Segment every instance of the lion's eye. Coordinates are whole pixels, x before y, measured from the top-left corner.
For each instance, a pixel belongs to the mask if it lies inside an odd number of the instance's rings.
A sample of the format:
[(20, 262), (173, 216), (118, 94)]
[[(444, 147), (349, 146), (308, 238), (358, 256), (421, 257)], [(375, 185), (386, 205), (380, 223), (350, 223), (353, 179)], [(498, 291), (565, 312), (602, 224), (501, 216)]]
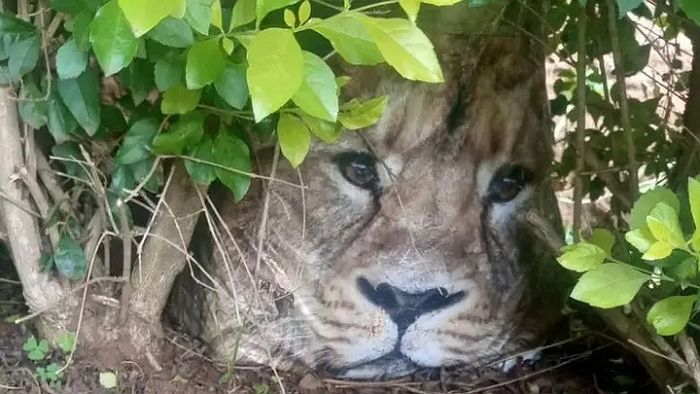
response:
[(494, 175), (489, 185), (488, 189), (487, 200), (494, 203), (505, 203), (514, 199), (520, 192), (527, 183), (531, 182), (533, 177), (532, 173), (527, 169), (519, 165), (509, 164), (499, 168)]
[(379, 180), (376, 168), (376, 159), (371, 155), (366, 153), (352, 152), (348, 152), (340, 154), (336, 158), (337, 164), (344, 178), (349, 182), (359, 187), (375, 192), (378, 190)]

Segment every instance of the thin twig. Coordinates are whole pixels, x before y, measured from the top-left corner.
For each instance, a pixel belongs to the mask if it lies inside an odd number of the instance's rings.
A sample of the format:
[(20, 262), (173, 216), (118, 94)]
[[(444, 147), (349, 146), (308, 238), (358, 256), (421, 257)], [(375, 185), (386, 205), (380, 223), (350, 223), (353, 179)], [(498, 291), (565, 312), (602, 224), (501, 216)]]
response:
[[(272, 182), (269, 182), (266, 188), (264, 199), (260, 225), (258, 233), (257, 255), (255, 268), (254, 272), (259, 272), (261, 262), (263, 253), (263, 247), (266, 234), (267, 224), (269, 213), (270, 197), (272, 190)], [(270, 179), (275, 179), (275, 177), (279, 159), (279, 142), (276, 142), (274, 152), (271, 171), (270, 174)]]
[(576, 69), (577, 71), (577, 84), (576, 107), (577, 122), (576, 135), (576, 163), (574, 193), (574, 204), (573, 231), (574, 241), (578, 242), (580, 238), (582, 211), (583, 184), (582, 173), (584, 169), (585, 145), (586, 113), (586, 64), (587, 60), (586, 51), (586, 12), (585, 5), (580, 5), (577, 23), (577, 34), (578, 56)]

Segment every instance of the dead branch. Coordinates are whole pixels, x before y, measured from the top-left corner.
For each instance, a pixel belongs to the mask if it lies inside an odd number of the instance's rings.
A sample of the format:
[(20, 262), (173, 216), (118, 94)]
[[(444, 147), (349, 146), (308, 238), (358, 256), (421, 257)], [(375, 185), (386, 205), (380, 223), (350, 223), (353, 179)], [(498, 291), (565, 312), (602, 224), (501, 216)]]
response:
[(180, 161), (173, 165), (170, 179), (161, 198), (172, 211), (172, 215), (168, 214), (165, 208), (160, 203), (149, 232), (144, 235), (148, 240), (140, 257), (142, 262), (140, 272), (135, 272), (130, 276), (133, 290), (129, 304), (130, 319), (136, 317), (144, 321), (156, 330), (160, 331), (160, 317), (175, 279), (186, 264), (187, 257), (164, 240), (182, 239), (186, 245), (191, 238), (201, 207), (196, 188), (206, 194), (206, 187), (195, 185), (189, 177)]
[(689, 337), (685, 331), (681, 331), (678, 335), (677, 338), (689, 369), (692, 371), (692, 377), (694, 381), (696, 389), (700, 389), (700, 360), (696, 346), (692, 338)]
[[(11, 247), (13, 260), (18, 274), (23, 286), (25, 298), (31, 310), (39, 310), (43, 309), (58, 297), (64, 297), (64, 290), (55, 279), (51, 278), (49, 274), (41, 271), (39, 261), (41, 257), (41, 245), (40, 230), (36, 218), (14, 205), (4, 200), (0, 200), (1, 213), (2, 220), (5, 224), (8, 237)], [(4, 160), (0, 160), (0, 191), (9, 198), (20, 203), (24, 206), (31, 206), (26, 188), (22, 182), (17, 182), (17, 173), (24, 168), (23, 147), (21, 141), (16, 102), (12, 100), (12, 89), (8, 87), (1, 87), (0, 92), (0, 137), (4, 150)]]

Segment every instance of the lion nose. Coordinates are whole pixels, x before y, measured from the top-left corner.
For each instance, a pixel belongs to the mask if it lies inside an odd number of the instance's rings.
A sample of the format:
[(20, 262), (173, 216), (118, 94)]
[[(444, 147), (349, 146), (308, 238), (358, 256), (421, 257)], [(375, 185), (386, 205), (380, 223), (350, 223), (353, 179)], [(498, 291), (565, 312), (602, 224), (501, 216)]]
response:
[(387, 283), (380, 283), (375, 287), (364, 277), (357, 278), (357, 285), (361, 294), (367, 298), (370, 302), (386, 311), (397, 325), (401, 329), (405, 329), (411, 324), (421, 315), (434, 311), (448, 307), (462, 300), (465, 295), (464, 291), (455, 292), (450, 295), (445, 288), (432, 288), (422, 292), (414, 293), (406, 292)]

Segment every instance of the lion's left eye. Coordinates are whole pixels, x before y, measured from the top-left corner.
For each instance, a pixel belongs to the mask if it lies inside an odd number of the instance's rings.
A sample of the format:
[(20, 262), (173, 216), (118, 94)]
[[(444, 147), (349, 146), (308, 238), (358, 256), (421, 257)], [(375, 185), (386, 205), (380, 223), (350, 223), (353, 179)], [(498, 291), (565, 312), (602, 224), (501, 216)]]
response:
[(530, 171), (522, 166), (513, 164), (508, 164), (499, 168), (494, 175), (488, 187), (487, 200), (493, 203), (505, 203), (513, 200), (528, 183), (532, 181), (533, 175)]
[(379, 185), (379, 177), (377, 173), (375, 158), (371, 155), (366, 153), (352, 152), (347, 152), (341, 154), (336, 157), (337, 164), (341, 173), (346, 180), (356, 186), (374, 192), (378, 191)]

